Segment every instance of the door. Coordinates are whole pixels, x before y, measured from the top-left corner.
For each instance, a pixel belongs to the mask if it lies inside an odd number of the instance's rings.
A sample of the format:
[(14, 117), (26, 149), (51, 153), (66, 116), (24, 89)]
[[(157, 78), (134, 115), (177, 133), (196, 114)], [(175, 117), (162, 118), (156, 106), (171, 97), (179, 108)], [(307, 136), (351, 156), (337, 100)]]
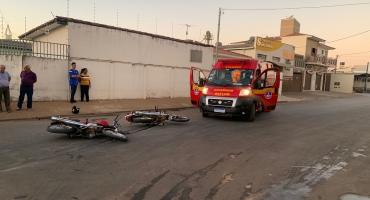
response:
[(316, 74), (315, 89), (316, 90), (320, 90), (321, 82), (322, 75)]
[(293, 84), (292, 91), (295, 92), (302, 92), (302, 74), (293, 74)]
[(263, 102), (263, 107), (265, 112), (269, 112), (275, 110), (278, 98), (278, 94), (280, 83), (280, 69), (278, 68), (271, 68), (262, 72), (253, 83), (252, 82), (253, 87), (252, 91), (254, 95)]
[(287, 92), (292, 92), (293, 82), (292, 77), (283, 77), (282, 85), (279, 87), (282, 87), (282, 93)]
[(325, 73), (325, 90), (323, 91), (330, 91), (330, 84), (331, 78), (331, 74), (327, 73), (326, 75)]
[(198, 104), (200, 96), (203, 90), (204, 85), (206, 81), (205, 75), (204, 74), (201, 69), (200, 69), (196, 67), (191, 67), (190, 72), (190, 92), (191, 102), (193, 106), (197, 106), (198, 108)]
[(311, 90), (311, 83), (312, 75), (306, 72), (305, 77), (305, 84), (304, 89), (307, 90)]

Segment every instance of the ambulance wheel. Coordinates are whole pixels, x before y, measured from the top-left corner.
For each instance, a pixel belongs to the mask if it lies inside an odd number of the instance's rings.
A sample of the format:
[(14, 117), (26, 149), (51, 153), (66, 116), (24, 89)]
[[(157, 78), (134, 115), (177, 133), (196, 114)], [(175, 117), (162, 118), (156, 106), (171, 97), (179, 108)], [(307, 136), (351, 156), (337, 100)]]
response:
[(255, 119), (256, 109), (255, 108), (255, 104), (253, 103), (250, 109), (249, 115), (247, 116), (246, 120), (250, 122), (253, 122)]
[(210, 116), (206, 113), (202, 113), (202, 117), (207, 117)]

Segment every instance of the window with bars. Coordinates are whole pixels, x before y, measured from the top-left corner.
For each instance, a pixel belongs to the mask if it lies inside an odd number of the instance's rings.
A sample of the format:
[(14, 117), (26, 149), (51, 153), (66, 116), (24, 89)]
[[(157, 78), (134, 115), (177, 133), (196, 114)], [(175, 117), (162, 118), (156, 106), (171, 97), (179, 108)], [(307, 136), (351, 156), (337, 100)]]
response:
[(272, 60), (274, 62), (280, 62), (280, 57), (274, 57), (273, 55)]
[(266, 57), (268, 56), (262, 54), (258, 54), (257, 57), (257, 59), (262, 61), (266, 61)]
[(190, 50), (190, 62), (193, 62), (202, 63), (202, 51), (200, 50)]

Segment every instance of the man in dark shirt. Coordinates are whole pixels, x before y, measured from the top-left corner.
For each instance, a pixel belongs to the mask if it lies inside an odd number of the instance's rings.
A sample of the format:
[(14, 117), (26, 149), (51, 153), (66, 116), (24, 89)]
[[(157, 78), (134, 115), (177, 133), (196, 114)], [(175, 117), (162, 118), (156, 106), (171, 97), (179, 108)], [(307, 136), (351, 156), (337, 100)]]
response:
[(31, 71), (30, 66), (31, 65), (25, 65), (24, 67), (24, 71), (22, 71), (20, 75), (21, 79), (20, 93), (18, 103), (16, 111), (22, 109), (22, 105), (24, 100), (25, 93), (27, 96), (27, 109), (30, 110), (32, 109), (32, 105), (33, 87), (34, 83), (38, 82), (37, 81), (37, 77), (35, 73)]

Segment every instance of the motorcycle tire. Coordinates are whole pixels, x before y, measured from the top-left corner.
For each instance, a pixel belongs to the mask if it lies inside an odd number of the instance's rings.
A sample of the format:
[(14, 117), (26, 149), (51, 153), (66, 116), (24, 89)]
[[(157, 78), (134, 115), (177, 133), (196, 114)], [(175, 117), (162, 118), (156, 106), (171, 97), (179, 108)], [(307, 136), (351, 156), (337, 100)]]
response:
[(77, 132), (77, 129), (72, 127), (61, 124), (54, 124), (49, 126), (45, 129), (49, 132), (52, 133), (69, 134), (72, 134)]
[(106, 136), (119, 140), (123, 141), (127, 141), (128, 139), (129, 138), (125, 135), (121, 133), (113, 131), (114, 130), (105, 130), (104, 132), (103, 130), (103, 134)]
[(151, 123), (155, 121), (156, 120), (155, 118), (147, 117), (136, 117), (138, 118), (133, 118), (132, 121), (134, 123)]
[(176, 116), (172, 118), (172, 121), (177, 122), (188, 122), (190, 119), (188, 117), (180, 116)]

